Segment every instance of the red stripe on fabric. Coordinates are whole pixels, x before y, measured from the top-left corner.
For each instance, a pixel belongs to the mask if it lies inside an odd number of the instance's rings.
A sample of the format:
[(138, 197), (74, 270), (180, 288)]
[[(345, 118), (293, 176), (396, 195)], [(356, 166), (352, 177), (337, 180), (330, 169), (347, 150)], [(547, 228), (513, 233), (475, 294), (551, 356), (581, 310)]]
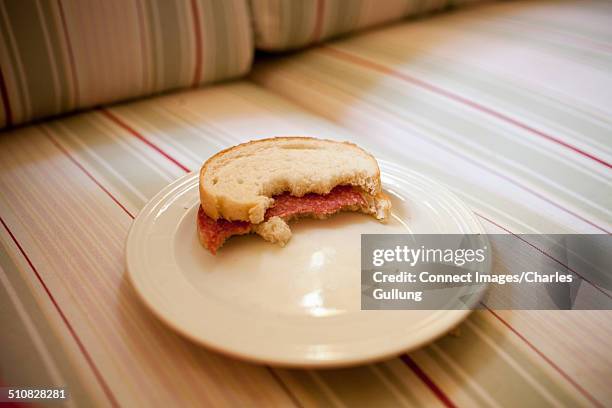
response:
[(36, 276), (38, 280), (60, 316), (87, 362), (108, 398), (112, 406), (119, 407), (118, 403), (110, 388), (104, 379), (84, 345), (51, 292), (21, 245), (7, 225), (0, 215), (0, 222), (9, 235)]
[(11, 127), (13, 123), (12, 109), (11, 108), (8, 92), (5, 80), (1, 66), (0, 67), (0, 93), (2, 100), (4, 108), (4, 112), (6, 121), (6, 127)]
[(127, 214), (133, 219), (135, 218), (128, 209), (107, 189), (82, 165), (63, 147), (51, 133), (49, 130), (44, 127), (38, 127), (56, 147), (71, 161), (87, 176), (97, 185)]
[(69, 59), (71, 70), (71, 75), (74, 86), (74, 107), (77, 107), (79, 104), (79, 86), (77, 73), (75, 59), (69, 35), (63, 6), (61, 0), (57, 0), (62, 26), (63, 33), (65, 38), (66, 45), (68, 52)]
[(135, 6), (137, 13), (139, 29), (140, 41), (141, 54), (142, 72), (142, 85), (143, 93), (148, 93), (145, 82), (148, 77), (148, 64), (146, 59), (146, 55), (148, 55), (147, 43), (145, 39), (146, 32), (145, 31), (145, 22), (144, 15), (143, 6), (140, 0), (136, 0)]
[(590, 284), (594, 288), (606, 296), (612, 299), (612, 294), (608, 293), (597, 285), (592, 282), (567, 265), (533, 244), (523, 238), (519, 235), (513, 232), (481, 214), (474, 212), (479, 217), (500, 228), (509, 233), (518, 239), (524, 242), (544, 255), (550, 259), (556, 262), (560, 265), (564, 267), (568, 270), (572, 272), (586, 282)]
[(200, 20), (199, 13), (199, 9), (197, 4), (197, 0), (191, 0), (191, 6), (193, 18), (194, 31), (195, 43), (195, 63), (194, 74), (192, 84), (193, 87), (197, 87), (200, 83), (202, 74), (202, 44)]
[(440, 402), (448, 408), (455, 408), (456, 406), (450, 399), (438, 386), (416, 363), (411, 357), (406, 354), (400, 356), (401, 359), (433, 393), (437, 397)]
[(186, 172), (190, 172), (190, 169), (171, 156), (159, 147), (150, 141), (118, 117), (109, 111), (103, 108), (100, 108), (99, 111), (105, 116), (120, 127), (122, 128), (132, 135), (139, 139), (150, 147), (172, 162), (181, 169)]
[(532, 127), (504, 114), (462, 96), (456, 94), (432, 84), (376, 62), (362, 57), (349, 52), (325, 45), (320, 48), (331, 55), (334, 55), (342, 59), (400, 79), (439, 95), (443, 96), (470, 107), (518, 127), (531, 133), (567, 148), (583, 156), (612, 169), (612, 164), (566, 142)]
[(324, 18), (325, 6), (325, 0), (317, 0), (316, 7), (316, 11), (315, 22), (312, 35), (311, 43), (316, 43), (320, 40), (322, 33), (323, 22)]
[[(597, 229), (608, 234), (612, 232), (601, 226), (566, 208), (536, 191), (518, 182), (504, 174), (492, 168), (483, 166), (482, 164), (465, 155), (463, 155), (444, 146), (436, 143), (436, 145), (452, 154), (456, 155), (473, 164), (478, 167), (487, 169), (490, 172), (516, 186), (541, 199), (561, 210)], [(431, 144), (435, 142), (430, 140)]]
[(605, 406), (601, 403), (584, 388), (574, 380), (553, 361), (541, 351), (511, 325), (494, 311), (487, 306), (482, 302), (479, 303), (495, 316), (498, 320), (518, 337), (530, 348), (543, 359), (564, 378), (570, 383), (585, 397), (592, 403), (597, 406), (602, 408)]
[(266, 366), (267, 369), (271, 375), (285, 392), (296, 407), (301, 408), (304, 406), (301, 403), (293, 393), (290, 388), (289, 388), (275, 371), (272, 367)]

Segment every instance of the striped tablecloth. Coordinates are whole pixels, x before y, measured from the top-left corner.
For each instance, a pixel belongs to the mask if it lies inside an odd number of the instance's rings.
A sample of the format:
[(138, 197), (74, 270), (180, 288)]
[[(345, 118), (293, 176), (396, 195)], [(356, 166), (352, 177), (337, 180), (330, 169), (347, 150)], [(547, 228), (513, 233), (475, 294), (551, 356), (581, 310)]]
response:
[(397, 161), (443, 182), (470, 205), (489, 232), (519, 233), (526, 232), (609, 233), (612, 229), (612, 137), (610, 120), (612, 109), (612, 7), (605, 2), (564, 2), (503, 3), (378, 30), (259, 65), (252, 79), (119, 105), (5, 132), (0, 137), (0, 340), (0, 383), (21, 386), (52, 385), (69, 387), (71, 406), (550, 406), (611, 406), (612, 312), (477, 311), (453, 333), (416, 352), (376, 364), (340, 370), (288, 370), (250, 364), (227, 358), (195, 345), (166, 328), (140, 304), (124, 274), (124, 242), (133, 217), (155, 193), (223, 147), (256, 138), (295, 133), (355, 141), (381, 157)]

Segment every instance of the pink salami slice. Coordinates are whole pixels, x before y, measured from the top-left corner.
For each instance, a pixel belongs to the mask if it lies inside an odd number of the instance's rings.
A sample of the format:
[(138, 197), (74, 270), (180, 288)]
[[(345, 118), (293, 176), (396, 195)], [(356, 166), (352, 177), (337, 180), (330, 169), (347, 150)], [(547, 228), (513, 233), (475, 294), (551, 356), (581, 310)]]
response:
[[(311, 193), (298, 197), (285, 193), (275, 196), (274, 205), (267, 210), (265, 216), (266, 220), (277, 215), (286, 220), (296, 217), (309, 215), (320, 216), (328, 216), (348, 207), (363, 207), (367, 205), (361, 194), (351, 186), (337, 186), (328, 193), (323, 195)], [(214, 220), (206, 215), (200, 206), (198, 213), (198, 231), (201, 243), (214, 255), (218, 249), (230, 236), (250, 233), (253, 225), (245, 221), (230, 221), (223, 219)]]

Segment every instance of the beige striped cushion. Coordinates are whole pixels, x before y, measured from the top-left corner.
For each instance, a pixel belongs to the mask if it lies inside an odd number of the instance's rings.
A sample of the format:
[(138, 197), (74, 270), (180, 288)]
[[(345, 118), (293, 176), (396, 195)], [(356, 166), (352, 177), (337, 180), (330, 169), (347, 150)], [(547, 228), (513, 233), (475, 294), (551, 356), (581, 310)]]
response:
[[(514, 187), (510, 181), (445, 154), (432, 145), (420, 153), (429, 163), (414, 160), (414, 138), (392, 139), (386, 132), (353, 132), (313, 115), (266, 90), (243, 80), (228, 84), (181, 92), (72, 116), (7, 132), (0, 139), (0, 321), (2, 325), (0, 355), (3, 384), (25, 386), (67, 386), (74, 406), (287, 407), (401, 407), (482, 406), (501, 407), (594, 406), (612, 400), (608, 373), (612, 372), (612, 355), (607, 352), (612, 331), (612, 312), (565, 312), (477, 311), (461, 326), (458, 334), (446, 336), (408, 356), (348, 369), (326, 370), (273, 369), (232, 359), (200, 347), (169, 330), (144, 307), (126, 278), (124, 244), (133, 216), (162, 188), (187, 171), (198, 169), (203, 160), (221, 149), (246, 140), (276, 135), (314, 135), (357, 142), (381, 158), (390, 158), (449, 184), (477, 212), (487, 232), (502, 232), (496, 224), (517, 232), (525, 221), (537, 227), (565, 229), (573, 226), (560, 209), (547, 208), (543, 198)], [(444, 177), (436, 168), (446, 166), (455, 176)], [(393, 149), (381, 141), (387, 136), (395, 145)], [(320, 98), (331, 113), (335, 109)]]
[(343, 34), (406, 17), (441, 10), (459, 4), (467, 3), (472, 0), (303, 0), (299, 1), (291, 0), (251, 0), (256, 36), (256, 48), (273, 51), (285, 50), (298, 48)]
[(1, 93), (0, 128), (79, 109), (147, 95), (171, 89), (195, 86), (241, 75), (249, 70), (252, 58), (252, 43), (247, 0), (186, 0), (176, 1), (154, 0), (101, 0), (89, 1), (69, 0), (49, 1), (0, 1), (0, 89)]
[[(405, 407), (412, 406), (440, 407), (444, 400), (461, 407), (568, 406), (602, 406), (612, 399), (608, 373), (612, 372), (612, 355), (607, 351), (612, 333), (612, 312), (477, 311), (460, 328), (460, 335), (446, 336), (412, 354), (375, 364), (336, 370), (286, 370), (245, 363), (215, 353), (181, 338), (155, 318), (141, 303), (125, 276), (124, 242), (134, 215), (162, 188), (187, 171), (198, 169), (203, 160), (221, 149), (246, 140), (276, 135), (314, 135), (354, 141), (381, 158), (388, 158), (443, 181), (472, 206), (488, 232), (519, 231), (527, 225), (546, 231), (584, 230), (584, 224), (544, 201), (559, 196), (553, 191), (542, 191), (543, 197), (517, 187), (505, 177), (520, 177), (519, 171), (491, 174), (490, 170), (445, 153), (432, 144), (423, 146), (407, 130), (401, 139), (382, 123), (376, 133), (365, 126), (355, 133), (313, 115), (266, 90), (247, 82), (238, 82), (172, 94), (77, 115), (8, 132), (0, 141), (0, 318), (3, 325), (0, 367), (12, 367), (2, 372), (5, 385), (67, 385), (75, 406), (153, 406)], [(320, 101), (329, 112), (374, 122), (378, 118), (357, 99), (351, 104), (362, 111), (352, 116), (348, 106), (331, 105), (325, 95)], [(24, 308), (36, 324), (28, 329), (28, 319), (17, 311)], [(51, 370), (45, 370), (42, 364), (52, 357)], [(36, 348), (37, 336), (44, 345)], [(435, 131), (426, 134), (434, 140)]]
[[(165, 95), (6, 132), (0, 139), (0, 342), (0, 363), (3, 385), (67, 386), (74, 406), (367, 406), (467, 406), (609, 406), (612, 396), (609, 377), (612, 370), (612, 311), (476, 311), (456, 332), (406, 356), (348, 369), (324, 370), (273, 369), (229, 358), (199, 347), (168, 329), (143, 306), (125, 276), (124, 241), (133, 217), (160, 189), (216, 151), (248, 139), (291, 134), (315, 135), (354, 141), (380, 157), (393, 160), (444, 183), (472, 207), (488, 232), (612, 232), (611, 200), (612, 116), (610, 47), (612, 4), (597, 2), (506, 2), (471, 11), (384, 29), (275, 62), (254, 77), (269, 90), (244, 81)], [(605, 294), (584, 282), (579, 289), (598, 297)]]

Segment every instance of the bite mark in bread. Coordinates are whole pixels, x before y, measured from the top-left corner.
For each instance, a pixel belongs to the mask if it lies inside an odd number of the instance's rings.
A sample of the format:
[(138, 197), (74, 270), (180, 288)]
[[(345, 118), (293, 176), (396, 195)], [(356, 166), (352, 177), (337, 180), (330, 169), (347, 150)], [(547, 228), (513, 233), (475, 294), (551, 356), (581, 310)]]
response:
[(200, 172), (200, 196), (203, 209), (208, 216), (214, 219), (241, 220), (257, 224), (263, 221), (267, 209), (273, 205), (273, 196), (285, 193), (298, 197), (308, 193), (327, 194), (337, 185), (352, 185), (359, 188), (369, 195), (374, 197), (381, 192), (380, 173), (377, 162), (374, 157), (359, 147), (351, 143), (304, 137), (278, 137), (244, 143), (222, 151), (213, 156), (204, 163)]
[[(258, 224), (254, 224), (243, 221), (228, 221), (224, 219), (214, 220), (206, 215), (201, 206), (198, 215), (198, 230), (200, 242), (214, 254), (230, 236), (255, 232), (268, 241), (284, 246), (291, 237), (291, 232), (287, 223), (292, 220), (303, 217), (326, 218), (340, 211), (359, 211), (376, 216), (380, 209), (375, 205), (370, 205), (366, 199), (365, 194), (353, 186), (336, 186), (330, 193), (324, 195), (309, 193), (301, 197), (296, 197), (286, 193), (274, 197), (274, 205), (267, 210), (263, 222)], [(382, 195), (379, 201), (385, 201)], [(381, 220), (387, 216), (385, 212)]]

